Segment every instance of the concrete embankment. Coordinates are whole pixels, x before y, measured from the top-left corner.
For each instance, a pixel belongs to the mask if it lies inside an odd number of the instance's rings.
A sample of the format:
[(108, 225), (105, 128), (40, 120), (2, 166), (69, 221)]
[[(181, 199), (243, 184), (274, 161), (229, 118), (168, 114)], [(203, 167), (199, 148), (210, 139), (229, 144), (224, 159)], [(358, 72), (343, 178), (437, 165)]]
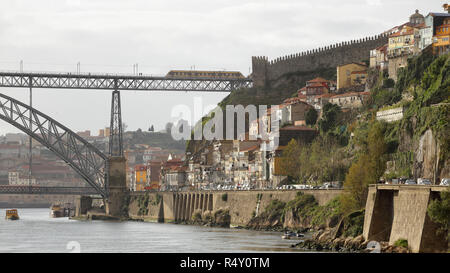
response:
[(276, 191), (199, 191), (177, 192), (139, 192), (130, 194), (128, 209), (128, 215), (131, 219), (148, 221), (169, 222), (181, 222), (191, 220), (194, 213), (198, 211), (203, 212), (207, 211), (228, 210), (230, 217), (230, 226), (246, 226), (251, 219), (261, 211), (273, 200), (277, 199), (281, 201), (286, 202), (293, 200), (298, 192), (302, 192), (313, 195), (319, 204), (323, 205), (340, 194), (342, 190), (278, 190)]
[[(439, 198), (440, 194), (447, 187), (415, 185), (370, 185), (365, 210), (356, 211), (344, 216), (333, 214), (337, 198), (343, 190), (288, 190), (266, 191), (195, 191), (173, 192), (134, 192), (125, 194), (120, 207), (116, 206), (121, 212), (121, 216), (112, 216), (103, 208), (93, 205), (90, 197), (78, 197), (76, 215), (82, 219), (119, 220), (135, 220), (156, 222), (200, 224), (212, 226), (262, 228), (309, 230), (316, 230), (314, 242), (299, 247), (318, 247), (328, 249), (350, 249), (357, 250), (364, 247), (370, 241), (378, 241), (381, 245), (381, 251), (441, 252), (447, 249), (447, 241), (444, 235), (437, 232), (439, 226), (431, 221), (427, 213), (428, 204), (434, 199)], [(309, 204), (317, 206), (316, 219), (297, 210)], [(392, 247), (398, 242), (407, 242), (407, 248), (400, 249), (403, 243), (396, 250)]]
[(392, 245), (398, 240), (407, 240), (408, 246), (412, 252), (440, 252), (447, 250), (448, 244), (444, 233), (437, 233), (439, 226), (431, 221), (427, 213), (427, 209), (431, 200), (439, 198), (440, 192), (447, 190), (447, 187), (437, 186), (415, 185), (370, 185), (368, 195), (365, 212), (364, 229), (363, 236), (368, 240), (385, 241)]
[[(342, 193), (342, 190), (287, 190), (285, 191), (217, 191), (165, 192), (131, 193), (127, 209), (130, 219), (147, 221), (170, 222), (187, 222), (195, 220), (196, 214), (204, 215), (209, 213), (213, 215), (219, 211), (228, 211), (230, 226), (247, 226), (252, 219), (262, 213), (272, 200), (278, 200), (284, 202), (288, 202), (295, 199), (298, 192), (313, 195), (319, 205), (324, 205)], [(407, 240), (409, 252), (440, 252), (447, 250), (447, 241), (442, 234), (437, 233), (438, 226), (432, 222), (427, 214), (427, 208), (430, 201), (438, 197), (440, 192), (446, 187), (433, 186), (389, 185), (370, 185), (364, 219), (363, 238), (366, 243), (373, 240), (386, 243), (385, 248), (393, 245), (399, 240)], [(321, 236), (332, 240), (341, 240), (330, 230), (328, 236)]]

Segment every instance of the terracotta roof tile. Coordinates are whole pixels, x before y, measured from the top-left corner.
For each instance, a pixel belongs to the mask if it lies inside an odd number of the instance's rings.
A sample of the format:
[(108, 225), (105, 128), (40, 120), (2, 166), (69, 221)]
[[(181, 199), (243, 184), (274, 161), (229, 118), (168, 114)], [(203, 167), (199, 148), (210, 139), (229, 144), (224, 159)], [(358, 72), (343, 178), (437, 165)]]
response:
[(325, 79), (320, 77), (316, 77), (318, 78), (315, 78), (309, 81), (307, 81), (308, 83), (311, 82), (316, 82), (320, 83), (327, 82), (329, 81)]

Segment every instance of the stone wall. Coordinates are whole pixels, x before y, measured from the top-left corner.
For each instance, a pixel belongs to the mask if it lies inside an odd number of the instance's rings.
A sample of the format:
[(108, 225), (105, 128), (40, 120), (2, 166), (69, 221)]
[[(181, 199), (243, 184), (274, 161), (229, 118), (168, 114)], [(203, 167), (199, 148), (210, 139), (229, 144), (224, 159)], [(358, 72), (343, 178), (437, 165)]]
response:
[[(138, 219), (146, 221), (175, 222), (190, 220), (194, 212), (200, 210), (203, 212), (224, 209), (229, 211), (231, 218), (231, 225), (240, 226), (244, 226), (249, 222), (253, 215), (261, 212), (272, 200), (277, 199), (284, 202), (287, 202), (294, 199), (298, 191), (313, 195), (321, 206), (340, 194), (342, 190), (285, 190), (283, 191), (212, 191), (208, 192), (204, 191), (180, 192), (166, 192), (134, 193), (130, 194), (130, 202), (128, 208), (129, 217), (133, 219)], [(147, 214), (143, 215), (138, 213), (142, 205), (142, 201), (145, 195), (148, 195)], [(154, 201), (159, 200), (159, 202)]]
[[(446, 166), (439, 166), (440, 150), (440, 146), (438, 142), (431, 129), (428, 129), (420, 138), (418, 142), (415, 150), (414, 173), (414, 177), (421, 178), (426, 178), (431, 179), (432, 182), (439, 184), (438, 178), (448, 177), (447, 173), (441, 173), (438, 171)], [(445, 164), (445, 162), (440, 162), (443, 163)]]
[(378, 111), (376, 115), (377, 120), (382, 120), (387, 122), (391, 122), (395, 121), (400, 120), (403, 118), (404, 111), (403, 107), (397, 107), (399, 108), (395, 108), (382, 111)]
[(367, 37), (362, 39), (343, 42), (295, 54), (280, 57), (270, 61), (264, 56), (252, 57), (252, 77), (255, 86), (266, 86), (270, 81), (275, 81), (285, 74), (299, 72), (306, 72), (324, 68), (336, 67), (340, 65), (352, 62), (360, 62), (364, 60), (369, 60), (369, 56), (370, 50), (388, 43), (388, 37), (385, 33), (371, 37)]
[(405, 55), (394, 58), (390, 58), (388, 64), (388, 70), (389, 78), (391, 78), (395, 81), (397, 81), (399, 68), (406, 67), (407, 65), (407, 60), (409, 56), (410, 55)]
[(438, 196), (439, 192), (445, 190), (445, 188), (436, 186), (408, 185), (373, 185), (369, 188), (369, 192), (367, 200), (363, 234), (366, 239), (378, 241), (387, 241), (393, 245), (397, 240), (402, 239), (408, 240), (408, 245), (412, 252), (428, 252), (446, 250), (447, 244), (444, 235), (437, 235), (437, 225), (431, 221), (427, 214), (427, 208), (430, 201)]
[[(242, 192), (236, 191), (220, 192), (214, 195), (214, 209), (228, 209), (230, 213), (232, 225), (245, 226), (250, 220), (254, 213), (257, 217), (272, 200), (277, 199), (284, 202), (288, 202), (294, 199), (298, 191), (313, 195), (320, 205), (323, 205), (337, 196), (341, 193), (341, 190), (282, 190), (280, 191), (246, 191)], [(227, 201), (222, 201), (222, 195), (227, 193)], [(259, 202), (257, 196), (261, 196)]]
[[(159, 194), (160, 198), (154, 193), (147, 193), (149, 194), (141, 193), (130, 193), (130, 197), (128, 207), (128, 216), (132, 219), (138, 219), (152, 222), (156, 222), (160, 220), (160, 215), (162, 195)], [(148, 202), (147, 207), (142, 205), (143, 201), (146, 197), (147, 194), (147, 198)], [(142, 213), (141, 208), (146, 209), (146, 213)]]
[(122, 156), (118, 157), (108, 157), (108, 167), (109, 195), (106, 201), (106, 214), (111, 216), (118, 217), (125, 216), (123, 211), (124, 205), (124, 201), (128, 193), (126, 185), (126, 161), (125, 157)]

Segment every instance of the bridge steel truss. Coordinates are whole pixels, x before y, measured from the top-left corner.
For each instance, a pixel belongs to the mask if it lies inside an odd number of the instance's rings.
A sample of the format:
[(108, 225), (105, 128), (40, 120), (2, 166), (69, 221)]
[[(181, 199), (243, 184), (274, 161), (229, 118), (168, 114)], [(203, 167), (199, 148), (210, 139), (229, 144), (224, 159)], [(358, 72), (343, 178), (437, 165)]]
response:
[(97, 193), (107, 198), (108, 194), (108, 183), (106, 175), (108, 170), (107, 157), (102, 152), (72, 131), (52, 118), (37, 110), (21, 102), (3, 94), (0, 94), (0, 118), (24, 132), (45, 146), (63, 160), (71, 167), (94, 188)]
[(0, 87), (46, 88), (67, 89), (127, 90), (148, 91), (193, 91), (216, 92), (230, 92), (239, 88), (252, 86), (252, 80), (247, 78), (186, 78), (164, 77), (142, 76), (128, 76), (101, 74), (77, 74), (39, 73), (5, 72), (0, 72)]
[(0, 185), (0, 194), (41, 194), (72, 195), (97, 195), (98, 193), (96, 189), (91, 187), (51, 187), (29, 186), (10, 186)]

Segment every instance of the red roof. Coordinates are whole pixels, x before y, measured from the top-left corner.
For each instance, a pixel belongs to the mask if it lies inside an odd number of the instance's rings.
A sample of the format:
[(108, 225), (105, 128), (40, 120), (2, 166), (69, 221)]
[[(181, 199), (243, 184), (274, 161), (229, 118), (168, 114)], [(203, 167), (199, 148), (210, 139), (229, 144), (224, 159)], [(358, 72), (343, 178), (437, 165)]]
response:
[(241, 152), (253, 151), (259, 149), (259, 144), (243, 149), (240, 149), (240, 153)]
[(349, 92), (347, 93), (339, 94), (332, 96), (332, 98), (343, 97), (353, 96), (368, 95), (371, 93), (369, 92)]
[(323, 95), (318, 95), (314, 97), (316, 98), (328, 98), (334, 96), (333, 94), (321, 94)]
[(351, 74), (367, 74), (367, 71), (352, 71)]
[(414, 34), (414, 31), (412, 30), (408, 31), (401, 33), (403, 32), (398, 32), (390, 35), (389, 37), (396, 37), (401, 36), (410, 35)]
[(147, 166), (143, 165), (136, 165), (134, 169), (136, 170), (134, 171), (145, 171), (147, 170)]
[(311, 83), (309, 82), (313, 83), (325, 83), (329, 81), (325, 79), (320, 77), (318, 77), (314, 79), (306, 82)]
[(306, 97), (305, 95), (297, 96), (299, 97), (294, 97), (284, 100), (284, 103), (279, 105), (279, 109), (281, 109), (289, 105), (293, 105), (301, 103), (307, 103), (303, 100), (307, 98)]
[(306, 87), (307, 90), (309, 87), (326, 87), (327, 89), (328, 85), (325, 83), (323, 83), (315, 82), (311, 84)]

